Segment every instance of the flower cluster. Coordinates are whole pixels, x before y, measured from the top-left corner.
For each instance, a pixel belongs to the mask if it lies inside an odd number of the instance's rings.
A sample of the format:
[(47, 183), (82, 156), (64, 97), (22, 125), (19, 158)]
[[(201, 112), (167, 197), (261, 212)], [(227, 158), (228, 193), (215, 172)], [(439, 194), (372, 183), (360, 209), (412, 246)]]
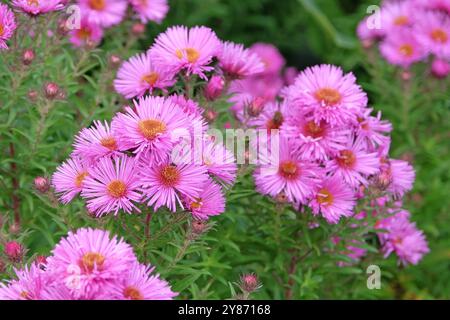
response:
[(57, 244), (53, 250), (52, 255), (20, 270), (15, 271), (17, 279), (11, 280), (6, 284), (0, 282), (0, 300), (166, 300), (171, 299), (177, 295), (171, 289), (168, 283), (153, 273), (154, 267), (139, 263), (130, 245), (115, 236), (111, 238), (109, 232), (97, 229), (84, 228), (78, 230), (74, 233), (71, 232)]
[(6, 43), (6, 41), (10, 39), (12, 36), (14, 32), (17, 27), (15, 18), (14, 14), (10, 8), (6, 5), (4, 4), (0, 4), (0, 50), (3, 49), (7, 49), (8, 47)]
[(417, 0), (384, 1), (379, 14), (379, 21), (373, 21), (375, 17), (369, 17), (360, 22), (357, 31), (358, 35), (365, 47), (369, 47), (378, 40), (381, 54), (389, 63), (406, 69), (415, 63), (428, 61), (429, 57), (434, 58), (430, 69), (437, 78), (445, 78), (450, 72), (450, 0), (431, 0), (427, 1)]
[[(247, 126), (264, 130), (271, 134), (258, 138), (258, 159), (254, 177), (257, 189), (260, 193), (289, 202), (303, 212), (309, 207), (313, 215), (322, 216), (328, 223), (335, 224), (342, 218), (355, 217), (362, 212), (357, 212), (356, 205), (368, 200), (374, 194), (385, 199), (384, 206), (373, 210), (380, 220), (384, 219), (386, 210), (400, 210), (401, 200), (406, 191), (411, 190), (415, 176), (413, 168), (406, 161), (389, 158), (391, 123), (381, 119), (381, 114), (372, 115), (372, 109), (367, 106), (368, 102), (367, 95), (357, 84), (353, 74), (344, 74), (341, 68), (330, 65), (322, 65), (308, 68), (299, 74), (292, 85), (282, 88), (279, 97), (255, 97), (253, 92), (241, 91), (241, 96), (251, 97), (251, 100), (237, 100), (233, 108), (237, 118)], [(384, 252), (388, 254), (395, 251), (402, 262), (417, 263), (417, 258), (427, 251), (423, 236), (410, 221), (392, 228), (387, 228), (388, 234), (379, 233)], [(416, 242), (410, 241), (408, 237), (418, 237), (422, 240)], [(266, 146), (270, 152), (262, 153)], [(395, 244), (404, 242), (404, 247)]]

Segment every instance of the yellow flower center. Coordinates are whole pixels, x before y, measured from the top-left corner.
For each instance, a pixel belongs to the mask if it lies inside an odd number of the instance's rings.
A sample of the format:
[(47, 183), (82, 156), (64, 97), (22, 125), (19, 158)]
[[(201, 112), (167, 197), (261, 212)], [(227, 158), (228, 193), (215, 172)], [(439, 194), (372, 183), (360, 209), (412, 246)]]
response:
[(175, 185), (179, 180), (180, 176), (180, 174), (176, 166), (170, 165), (166, 165), (168, 166), (163, 167), (160, 172), (160, 179), (162, 183), (166, 186), (171, 187)]
[(158, 120), (154, 119), (147, 119), (139, 122), (138, 125), (139, 130), (144, 137), (149, 140), (153, 140), (154, 139), (159, 135), (165, 132), (166, 130), (166, 125), (162, 122)]
[(304, 131), (306, 134), (306, 135), (314, 138), (318, 138), (322, 137), (325, 131), (324, 124), (322, 121), (318, 126), (317, 123), (315, 121), (311, 120), (306, 123), (304, 127)]
[(435, 42), (446, 43), (448, 40), (448, 35), (444, 30), (440, 29), (436, 29), (431, 32), (431, 37)]
[(144, 298), (140, 291), (136, 288), (132, 286), (130, 286), (125, 288), (123, 293), (125, 298), (133, 300), (143, 300)]
[(406, 57), (411, 57), (413, 55), (414, 51), (413, 47), (409, 44), (404, 44), (400, 46), (399, 49), (400, 54), (401, 54)]
[(154, 86), (157, 81), (159, 78), (159, 77), (158, 73), (154, 72), (152, 72), (148, 74), (143, 76), (142, 79), (142, 81), (147, 83), (152, 86)]
[(3, 36), (4, 32), (4, 27), (0, 22), (0, 36)]
[(105, 0), (89, 0), (88, 4), (91, 9), (99, 11), (102, 11), (106, 6)]
[(123, 197), (126, 193), (127, 189), (125, 184), (123, 181), (117, 180), (112, 180), (107, 186), (107, 191), (110, 196), (115, 198), (119, 198)]
[(110, 150), (110, 151), (114, 151), (117, 150), (117, 143), (114, 137), (108, 137), (101, 139), (100, 144), (104, 147)]
[(346, 168), (352, 168), (356, 162), (356, 158), (354, 154), (351, 150), (341, 150), (336, 160), (339, 165), (340, 166)]
[(333, 201), (333, 197), (332, 195), (327, 189), (323, 188), (318, 193), (316, 197), (318, 203), (322, 205), (331, 205)]
[(77, 37), (83, 40), (87, 40), (90, 39), (91, 35), (91, 30), (85, 27), (83, 29), (83, 27), (76, 31), (76, 33)]
[(199, 51), (193, 48), (186, 48), (182, 50), (178, 49), (177, 48), (175, 55), (180, 59), (184, 58), (183, 57), (183, 51), (185, 52), (187, 59), (189, 63), (194, 63), (199, 59), (200, 55)]
[(394, 19), (394, 25), (399, 26), (403, 26), (408, 24), (409, 22), (409, 20), (407, 16), (399, 16)]
[(80, 172), (75, 178), (75, 179), (74, 183), (77, 188), (81, 188), (82, 186), (82, 184), (86, 176), (88, 176), (88, 173), (86, 172)]
[(38, 7), (39, 5), (39, 1), (37, 0), (27, 0), (27, 4), (30, 6), (33, 6)]
[(280, 111), (276, 111), (274, 114), (273, 118), (268, 121), (266, 125), (268, 131), (270, 132), (270, 130), (275, 129), (279, 129), (283, 123), (284, 119), (284, 118), (281, 112)]
[(287, 179), (293, 179), (297, 178), (300, 173), (300, 169), (295, 162), (291, 161), (285, 161), (280, 164), (279, 169), (279, 174), (283, 177)]
[(81, 259), (79, 263), (80, 267), (86, 272), (92, 272), (96, 266), (97, 270), (102, 268), (105, 260), (105, 257), (99, 253), (93, 252), (89, 252), (85, 254), (84, 254)]
[(195, 198), (195, 201), (190, 204), (191, 208), (193, 209), (197, 209), (201, 208), (202, 204), (203, 206), (202, 199), (200, 198)]
[(332, 106), (338, 104), (341, 100), (342, 99), (341, 95), (337, 90), (330, 88), (323, 88), (321, 89), (320, 89), (315, 92), (315, 96), (316, 100), (329, 106)]

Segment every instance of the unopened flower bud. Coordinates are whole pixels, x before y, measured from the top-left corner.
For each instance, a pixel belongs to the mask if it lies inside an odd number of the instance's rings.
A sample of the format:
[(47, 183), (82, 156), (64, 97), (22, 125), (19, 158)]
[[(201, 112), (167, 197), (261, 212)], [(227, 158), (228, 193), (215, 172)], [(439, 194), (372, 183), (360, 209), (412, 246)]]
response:
[(241, 276), (240, 282), (240, 286), (243, 291), (248, 292), (253, 292), (260, 288), (261, 286), (258, 279), (257, 275), (253, 274), (245, 274)]
[(32, 63), (35, 57), (35, 54), (33, 50), (31, 49), (27, 49), (23, 52), (22, 56), (22, 60), (25, 65), (28, 65)]
[(218, 115), (218, 113), (216, 111), (212, 110), (208, 110), (207, 112), (206, 110), (205, 116), (206, 120), (210, 123), (214, 122), (216, 119)]
[(22, 260), (24, 251), (22, 245), (15, 241), (10, 241), (5, 243), (4, 250), (5, 255), (13, 262), (19, 262)]
[(44, 256), (41, 255), (36, 257), (35, 262), (38, 266), (42, 268), (42, 269), (45, 268), (45, 267), (47, 263), (47, 258)]
[(247, 110), (248, 114), (252, 117), (256, 117), (260, 115), (264, 108), (264, 104), (265, 100), (263, 98), (259, 97), (257, 97), (247, 106)]
[(13, 223), (9, 228), (9, 232), (12, 234), (16, 234), (20, 232), (20, 225), (17, 223)]
[(403, 70), (401, 74), (401, 77), (403, 81), (409, 81), (412, 77), (412, 76), (411, 72), (407, 70)]
[(34, 179), (34, 185), (35, 189), (42, 193), (46, 193), (50, 188), (50, 182), (46, 178), (39, 176)]
[(49, 99), (53, 99), (57, 96), (59, 91), (59, 87), (56, 83), (50, 82), (45, 85), (44, 90), (45, 96)]
[(450, 64), (448, 61), (441, 59), (436, 59), (432, 62), (431, 71), (433, 75), (433, 76), (439, 79), (442, 79), (447, 77), (450, 73)]
[(134, 35), (138, 36), (142, 35), (145, 31), (146, 26), (145, 25), (145, 24), (139, 22), (134, 24), (133, 25), (131, 30)]
[(275, 197), (275, 201), (280, 204), (284, 204), (288, 202), (289, 200), (287, 196), (284, 192), (282, 192), (278, 193)]
[(120, 57), (116, 55), (111, 55), (109, 59), (110, 65), (115, 68), (119, 66), (120, 65), (122, 61)]
[(222, 93), (224, 86), (225, 82), (223, 78), (221, 76), (215, 75), (211, 77), (211, 78), (207, 84), (204, 91), (204, 95), (207, 100), (212, 101), (216, 100)]
[(198, 220), (194, 220), (191, 225), (193, 233), (199, 235), (197, 234), (201, 234), (207, 229), (207, 225), (204, 221)]
[(31, 90), (29, 91), (28, 91), (27, 95), (29, 100), (34, 103), (35, 101), (36, 103), (39, 93), (35, 90)]

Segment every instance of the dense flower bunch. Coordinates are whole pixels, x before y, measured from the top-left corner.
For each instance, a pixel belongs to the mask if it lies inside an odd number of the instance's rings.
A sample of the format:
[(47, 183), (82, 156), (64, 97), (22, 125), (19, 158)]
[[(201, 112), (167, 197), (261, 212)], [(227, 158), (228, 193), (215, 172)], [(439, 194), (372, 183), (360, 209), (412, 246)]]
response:
[[(428, 248), (422, 232), (417, 230), (401, 206), (401, 199), (406, 192), (411, 190), (415, 176), (413, 168), (406, 161), (389, 158), (391, 123), (381, 119), (381, 114), (372, 115), (372, 109), (367, 107), (367, 95), (357, 84), (353, 73), (345, 74), (338, 66), (322, 65), (307, 69), (299, 74), (292, 85), (286, 87), (271, 95), (260, 96), (241, 82), (231, 86), (231, 90), (238, 90), (238, 95), (231, 99), (234, 103), (233, 110), (237, 118), (247, 127), (260, 129), (279, 134), (278, 151), (272, 143), (276, 136), (271, 135), (259, 139), (258, 145), (269, 148), (269, 155), (263, 154), (259, 155), (254, 177), (258, 191), (279, 201), (287, 201), (303, 212), (309, 208), (313, 215), (320, 215), (329, 223), (336, 224), (343, 218), (352, 217), (363, 220), (367, 213), (357, 211), (357, 205), (376, 195), (370, 205), (375, 209), (370, 214), (379, 218), (379, 224), (387, 233), (379, 232), (382, 249), (386, 256), (395, 251), (402, 263), (416, 263)], [(363, 255), (366, 250), (358, 250), (357, 241), (348, 246), (349, 256), (355, 259)], [(271, 59), (276, 65), (280, 59)]]
[(36, 262), (20, 270), (15, 270), (17, 279), (11, 280), (6, 284), (0, 282), (0, 300), (168, 300), (176, 296), (166, 281), (160, 279), (158, 275), (153, 274), (154, 267), (139, 263), (130, 245), (115, 236), (111, 238), (109, 232), (97, 229), (84, 228), (78, 230), (74, 233), (70, 232), (67, 237), (62, 239), (54, 248), (51, 256)]
[(446, 0), (397, 0), (395, 1), (384, 1), (379, 14), (378, 27), (373, 17), (366, 18), (359, 24), (357, 32), (365, 47), (369, 47), (375, 42), (379, 42), (380, 53), (389, 63), (406, 69), (415, 63), (428, 61), (430, 56), (432, 59), (431, 72), (438, 78), (445, 78), (450, 72), (450, 1)]

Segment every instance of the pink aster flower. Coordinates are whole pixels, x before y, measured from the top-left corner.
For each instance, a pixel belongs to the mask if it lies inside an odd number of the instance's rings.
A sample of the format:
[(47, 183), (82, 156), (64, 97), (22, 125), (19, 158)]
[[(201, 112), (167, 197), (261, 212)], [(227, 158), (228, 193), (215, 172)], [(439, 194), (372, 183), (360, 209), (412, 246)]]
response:
[(33, 264), (29, 267), (25, 266), (24, 269), (19, 270), (14, 269), (17, 279), (11, 280), (5, 284), (0, 282), (0, 300), (41, 300), (41, 292), (47, 284), (48, 278), (45, 274), (43, 270), (41, 270), (37, 264)]
[(52, 184), (55, 189), (55, 191), (59, 196), (60, 201), (65, 204), (69, 202), (78, 194), (82, 191), (86, 177), (88, 176), (88, 169), (87, 165), (82, 162), (79, 158), (75, 157), (69, 159), (57, 168), (52, 178)]
[(220, 186), (211, 179), (208, 179), (204, 184), (202, 190), (197, 198), (193, 199), (187, 199), (186, 202), (187, 209), (191, 212), (194, 217), (201, 220), (207, 220), (211, 216), (215, 216), (220, 214), (225, 211), (225, 199)]
[(437, 10), (444, 12), (450, 15), (450, 2), (447, 0), (412, 0), (414, 5), (422, 9), (426, 9)]
[(375, 150), (377, 146), (385, 145), (389, 143), (390, 138), (387, 134), (392, 131), (392, 125), (389, 121), (381, 120), (381, 112), (377, 113), (376, 117), (369, 115), (373, 110), (368, 108), (363, 112), (362, 116), (357, 117), (358, 123), (356, 127), (356, 136), (357, 136), (364, 140), (369, 150)]
[(366, 47), (370, 46), (373, 42), (378, 40), (382, 38), (384, 34), (383, 30), (375, 28), (377, 26), (369, 26), (368, 23), (369, 23), (368, 18), (364, 18), (358, 25), (357, 30), (357, 35), (360, 40), (364, 43)]
[(261, 160), (261, 165), (257, 167), (254, 173), (254, 177), (257, 190), (262, 194), (266, 194), (275, 197), (281, 193), (284, 193), (289, 201), (301, 204), (305, 204), (311, 197), (316, 187), (320, 181), (318, 178), (321, 173), (321, 169), (315, 164), (301, 159), (297, 156), (293, 154), (293, 151), (287, 139), (280, 137), (279, 150), (272, 150), (271, 154), (265, 159)]
[(447, 77), (450, 73), (450, 62), (446, 60), (442, 59), (434, 59), (431, 66), (431, 72), (435, 77), (439, 79), (443, 79)]
[(381, 18), (381, 28), (384, 33), (388, 35), (397, 32), (402, 29), (409, 27), (414, 23), (413, 18), (415, 16), (413, 7), (409, 1), (391, 1), (383, 4), (380, 14)]
[(134, 101), (135, 108), (126, 107), (126, 113), (118, 113), (112, 122), (112, 128), (127, 149), (132, 149), (135, 154), (148, 156), (152, 161), (160, 162), (168, 158), (170, 152), (175, 144), (179, 139), (176, 133), (184, 134), (189, 134), (188, 130), (189, 126), (186, 115), (179, 106), (175, 104), (168, 98), (147, 96)]
[(103, 27), (110, 27), (119, 24), (122, 20), (126, 12), (127, 7), (128, 3), (127, 0), (78, 0), (78, 4), (80, 7), (83, 18), (87, 18), (89, 22), (97, 24)]
[(225, 42), (223, 45), (223, 50), (219, 57), (219, 66), (227, 76), (228, 75), (230, 78), (237, 79), (248, 77), (263, 72), (265, 68), (263, 63), (258, 55), (245, 48), (242, 44), (237, 44), (230, 42)]
[(310, 203), (313, 213), (316, 215), (320, 213), (329, 223), (337, 223), (341, 217), (349, 217), (353, 215), (353, 209), (356, 203), (355, 193), (338, 177), (334, 176), (330, 178), (325, 178), (323, 182), (316, 187), (315, 195)]
[(57, 11), (65, 7), (61, 0), (13, 0), (12, 3), (13, 6), (28, 14), (32, 15), (36, 15), (45, 13), (53, 11)]
[(138, 54), (132, 57), (128, 60), (124, 62), (118, 71), (116, 79), (114, 81), (115, 90), (126, 98), (128, 99), (143, 96), (147, 91), (151, 94), (154, 89), (158, 88), (163, 90), (168, 87), (172, 86), (175, 82), (174, 73), (163, 66), (155, 65), (149, 52), (141, 54)]
[(305, 113), (312, 113), (313, 120), (317, 123), (324, 120), (332, 126), (341, 125), (346, 125), (350, 121), (356, 121), (357, 114), (367, 105), (367, 96), (361, 88), (356, 83), (356, 79), (352, 73), (344, 75), (342, 69), (338, 67), (330, 65), (321, 65), (308, 68), (299, 75), (295, 83), (290, 89), (288, 93), (288, 100), (302, 108)]
[(91, 127), (82, 129), (75, 138), (73, 156), (78, 157), (89, 164), (93, 164), (100, 158), (107, 156), (112, 156), (120, 154), (119, 150), (124, 150), (119, 139), (116, 136), (111, 130), (107, 122), (102, 123), (101, 121), (94, 121), (94, 125)]
[(188, 114), (196, 116), (200, 116), (204, 111), (204, 109), (200, 107), (198, 103), (194, 100), (188, 99), (183, 95), (180, 95), (174, 94), (169, 97), (173, 103), (174, 103), (180, 107), (186, 114)]
[(412, 31), (408, 30), (401, 30), (394, 33), (389, 34), (384, 41), (380, 44), (380, 51), (384, 58), (391, 64), (400, 66), (404, 68), (408, 68), (412, 64), (416, 62), (420, 61), (426, 57), (426, 52), (417, 40), (416, 36)]
[(280, 73), (285, 63), (285, 60), (279, 51), (274, 45), (267, 43), (255, 43), (250, 47), (250, 51), (258, 55), (263, 63), (264, 65), (264, 73), (266, 74), (275, 75)]
[(387, 231), (387, 233), (378, 233), (382, 247), (382, 251), (387, 258), (393, 252), (399, 257), (399, 263), (404, 265), (411, 264), (416, 265), (429, 250), (426, 239), (422, 231), (417, 229), (416, 225), (408, 220), (407, 216), (400, 214), (398, 214), (383, 220), (378, 226)]
[(12, 36), (17, 26), (14, 14), (10, 8), (6, 5), (4, 4), (0, 4), (0, 49), (7, 49), (8, 47), (6, 43), (6, 41), (10, 39)]
[(379, 172), (380, 165), (378, 155), (375, 151), (371, 153), (367, 152), (361, 139), (357, 139), (354, 141), (351, 137), (345, 149), (340, 150), (338, 154), (331, 160), (327, 161), (326, 165), (327, 171), (331, 173), (344, 181), (353, 188), (357, 188), (361, 184), (367, 186), (368, 184), (368, 177)]
[(236, 178), (237, 174), (237, 169), (236, 160), (232, 152), (225, 147), (222, 143), (215, 143), (210, 137), (206, 137), (203, 143), (202, 154), (202, 163), (206, 168), (209, 174), (213, 176), (218, 179), (221, 183), (229, 185), (233, 184)]
[(83, 228), (78, 230), (74, 233), (69, 231), (67, 238), (63, 238), (55, 247), (52, 252), (54, 254), (48, 258), (47, 271), (56, 282), (65, 286), (76, 299), (93, 299), (101, 293), (105, 287), (113, 285), (123, 278), (131, 269), (136, 262), (136, 258), (131, 247), (122, 239), (118, 239), (117, 236), (111, 237), (109, 232), (97, 229)]
[(350, 134), (350, 130), (338, 127), (332, 127), (323, 120), (318, 123), (311, 119), (309, 120), (300, 112), (294, 113), (288, 117), (281, 128), (281, 133), (290, 139), (296, 153), (298, 153), (301, 158), (322, 161), (328, 159), (328, 157), (336, 155), (338, 151), (344, 149)]
[(70, 38), (70, 42), (76, 47), (80, 47), (93, 44), (95, 45), (99, 44), (103, 37), (103, 30), (98, 24), (90, 22), (85, 18), (80, 21), (80, 28), (69, 31)]
[(160, 278), (158, 274), (152, 275), (154, 267), (140, 264), (135, 262), (123, 280), (113, 286), (108, 290), (111, 292), (106, 294), (105, 299), (124, 300), (170, 300), (179, 294), (172, 291), (169, 284)]
[(402, 197), (404, 194), (412, 189), (415, 178), (415, 172), (413, 167), (407, 162), (402, 160), (390, 159), (389, 162), (389, 170), (391, 178), (391, 182), (387, 190), (392, 193), (398, 197)]
[(414, 26), (414, 30), (417, 36), (417, 41), (429, 52), (440, 58), (450, 58), (450, 17), (446, 14), (438, 12), (425, 12), (420, 17)]
[(167, 14), (169, 10), (168, 0), (130, 0), (131, 5), (138, 15), (142, 23), (146, 23), (150, 21), (154, 21), (160, 24)]
[(101, 158), (95, 166), (89, 169), (89, 175), (85, 180), (81, 196), (87, 200), (87, 207), (89, 211), (97, 216), (101, 216), (113, 212), (116, 216), (119, 210), (123, 210), (127, 213), (131, 213), (134, 211), (140, 212), (139, 208), (136, 207), (133, 201), (138, 202), (141, 198), (141, 194), (137, 192), (140, 186), (135, 158), (124, 155), (111, 158)]
[(177, 202), (184, 209), (181, 199), (186, 198), (191, 200), (199, 197), (203, 186), (208, 177), (206, 169), (204, 166), (189, 164), (183, 164), (175, 165), (168, 162), (165, 162), (158, 165), (147, 163), (142, 164), (141, 177), (142, 190), (145, 198), (149, 206), (153, 206), (156, 212), (160, 207), (165, 206), (175, 213), (176, 209)]
[(209, 66), (213, 58), (220, 54), (223, 46), (212, 29), (203, 26), (199, 27), (197, 26), (189, 29), (183, 26), (176, 26), (170, 28), (165, 32), (159, 35), (155, 41), (155, 43), (150, 50), (156, 62), (162, 65), (165, 65), (176, 72), (185, 69), (188, 75), (192, 74), (196, 74), (205, 79), (204, 72), (211, 71), (213, 68)]
[(255, 98), (261, 98), (267, 101), (275, 101), (277, 96), (282, 88), (284, 84), (283, 79), (280, 75), (271, 75), (260, 74), (252, 76), (240, 80), (236, 80), (232, 81), (230, 87), (229, 92), (235, 94), (245, 94), (253, 96)]

